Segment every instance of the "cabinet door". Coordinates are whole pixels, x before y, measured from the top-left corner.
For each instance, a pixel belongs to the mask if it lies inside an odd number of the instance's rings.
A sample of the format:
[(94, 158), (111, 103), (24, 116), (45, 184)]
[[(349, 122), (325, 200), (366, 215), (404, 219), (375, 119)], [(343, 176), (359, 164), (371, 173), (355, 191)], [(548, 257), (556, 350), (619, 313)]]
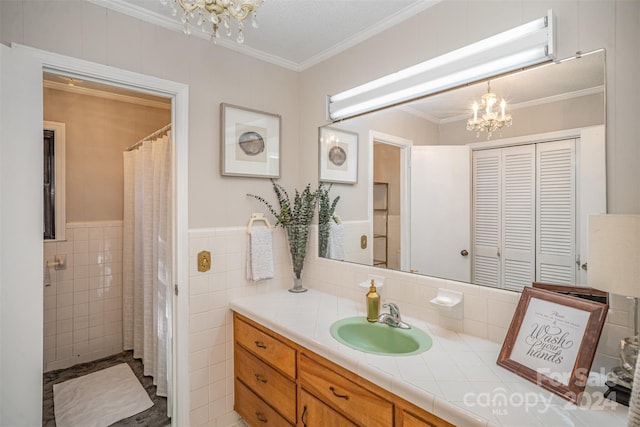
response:
[(327, 426), (336, 427), (349, 427), (356, 426), (343, 416), (339, 414), (304, 390), (301, 390), (300, 396), (301, 414), (300, 422), (303, 427), (323, 427)]

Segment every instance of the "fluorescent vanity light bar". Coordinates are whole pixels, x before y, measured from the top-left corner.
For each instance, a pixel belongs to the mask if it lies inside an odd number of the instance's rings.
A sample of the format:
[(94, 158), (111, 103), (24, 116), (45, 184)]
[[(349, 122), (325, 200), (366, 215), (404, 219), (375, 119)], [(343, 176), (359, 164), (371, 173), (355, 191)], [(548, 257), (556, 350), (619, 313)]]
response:
[(538, 62), (541, 57), (546, 58), (544, 48), (538, 47), (484, 64), (438, 78), (413, 86), (342, 108), (332, 113), (331, 119), (338, 119), (351, 116), (378, 109), (384, 106), (404, 102), (422, 95), (436, 92), (461, 85), (468, 82), (500, 74), (521, 66), (531, 65)]
[[(553, 14), (550, 9), (546, 16), (445, 54), (353, 88), (327, 98), (328, 115), (330, 119), (336, 120), (426, 95), (444, 89), (522, 67), (538, 63), (554, 58), (554, 47)], [(498, 51), (503, 58), (478, 66), (470, 66), (468, 62), (478, 62), (478, 58)], [(426, 74), (423, 80), (428, 83), (416, 85), (415, 82), (421, 74)], [(345, 101), (353, 98), (359, 98), (350, 103)], [(364, 93), (375, 92), (365, 98)], [(451, 77), (451, 82), (446, 84), (447, 77)], [(454, 80), (452, 74), (460, 76)], [(529, 49), (533, 45), (539, 49)], [(517, 54), (526, 49), (521, 56)], [(463, 60), (468, 60), (466, 65)]]

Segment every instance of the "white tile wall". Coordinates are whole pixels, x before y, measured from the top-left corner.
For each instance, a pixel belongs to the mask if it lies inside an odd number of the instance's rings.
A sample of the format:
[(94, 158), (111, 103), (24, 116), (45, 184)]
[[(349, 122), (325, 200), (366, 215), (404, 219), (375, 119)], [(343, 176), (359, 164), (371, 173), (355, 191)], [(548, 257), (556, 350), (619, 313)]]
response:
[(95, 360), (122, 351), (122, 221), (107, 222), (67, 223), (67, 240), (63, 242), (44, 242), (44, 261), (52, 261), (58, 256), (67, 256), (66, 268), (58, 270), (49, 268), (51, 284), (44, 287), (44, 371), (66, 368), (75, 364)]
[[(274, 233), (275, 268), (276, 274), (274, 279), (256, 283), (248, 282), (245, 278), (246, 246), (247, 241), (246, 229), (229, 228), (190, 230), (190, 251), (190, 349), (191, 425), (217, 427), (234, 425), (238, 418), (233, 409), (233, 357), (231, 312), (228, 308), (228, 302), (237, 297), (262, 293), (274, 288), (287, 288), (291, 286), (290, 264), (283, 232), (278, 228)], [(383, 302), (397, 302), (403, 313), (446, 328), (502, 343), (520, 297), (518, 293), (390, 270), (383, 271), (363, 265), (325, 260), (317, 258), (316, 231), (312, 230), (312, 236), (303, 274), (306, 286), (326, 292), (364, 302), (365, 291), (358, 284), (366, 280), (369, 274), (385, 276), (385, 285), (380, 291)], [(593, 366), (602, 366), (608, 369), (618, 364), (618, 351), (620, 338), (631, 335), (629, 302), (625, 298), (613, 296), (610, 310)], [(463, 319), (451, 318), (430, 305), (429, 301), (436, 296), (437, 289), (443, 287), (464, 293)], [(204, 274), (197, 271), (197, 253), (203, 250), (211, 251), (213, 268)], [(353, 231), (358, 227), (346, 227), (345, 231)]]
[[(233, 367), (232, 316), (228, 307), (229, 301), (237, 297), (265, 292), (272, 289), (287, 288), (292, 286), (292, 276), (287, 246), (282, 229), (274, 230), (273, 241), (275, 265), (275, 278), (255, 283), (246, 280), (247, 233), (245, 227), (191, 230), (189, 234), (189, 262), (190, 270), (189, 291), (190, 299), (189, 303), (190, 403), (190, 426), (227, 426), (236, 425), (239, 416), (233, 411)], [(197, 254), (202, 250), (210, 251), (212, 260), (210, 272), (197, 272)], [(304, 278), (307, 271), (303, 271)]]

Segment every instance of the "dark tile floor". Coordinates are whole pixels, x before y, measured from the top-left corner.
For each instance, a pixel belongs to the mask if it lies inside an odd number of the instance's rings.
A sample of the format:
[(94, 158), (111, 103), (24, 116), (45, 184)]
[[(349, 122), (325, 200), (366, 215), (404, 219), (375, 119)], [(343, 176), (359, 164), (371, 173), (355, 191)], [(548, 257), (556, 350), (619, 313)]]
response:
[(42, 423), (43, 427), (56, 427), (53, 398), (53, 385), (68, 380), (122, 363), (128, 363), (131, 368), (149, 395), (154, 405), (147, 410), (135, 415), (112, 424), (112, 426), (130, 426), (135, 425), (149, 427), (162, 427), (170, 425), (170, 419), (167, 415), (167, 398), (156, 396), (156, 388), (152, 383), (152, 378), (143, 374), (143, 365), (141, 361), (133, 358), (131, 351), (126, 351), (121, 353), (91, 362), (84, 363), (65, 369), (44, 373), (43, 380), (43, 418)]

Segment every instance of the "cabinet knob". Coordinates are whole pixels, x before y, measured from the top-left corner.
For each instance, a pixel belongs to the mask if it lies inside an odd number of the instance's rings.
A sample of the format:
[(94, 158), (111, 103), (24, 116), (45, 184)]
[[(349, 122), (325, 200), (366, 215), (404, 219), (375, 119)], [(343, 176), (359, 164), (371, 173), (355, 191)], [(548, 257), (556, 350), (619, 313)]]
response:
[(463, 251), (462, 249), (460, 253), (462, 256), (466, 256), (464, 257), (468, 256), (469, 253), (468, 252), (466, 249), (463, 249)]
[(255, 345), (259, 348), (266, 349), (266, 345), (261, 341), (254, 341)]
[(255, 376), (257, 381), (261, 382), (262, 383), (267, 383), (267, 379), (261, 375), (256, 373)]

